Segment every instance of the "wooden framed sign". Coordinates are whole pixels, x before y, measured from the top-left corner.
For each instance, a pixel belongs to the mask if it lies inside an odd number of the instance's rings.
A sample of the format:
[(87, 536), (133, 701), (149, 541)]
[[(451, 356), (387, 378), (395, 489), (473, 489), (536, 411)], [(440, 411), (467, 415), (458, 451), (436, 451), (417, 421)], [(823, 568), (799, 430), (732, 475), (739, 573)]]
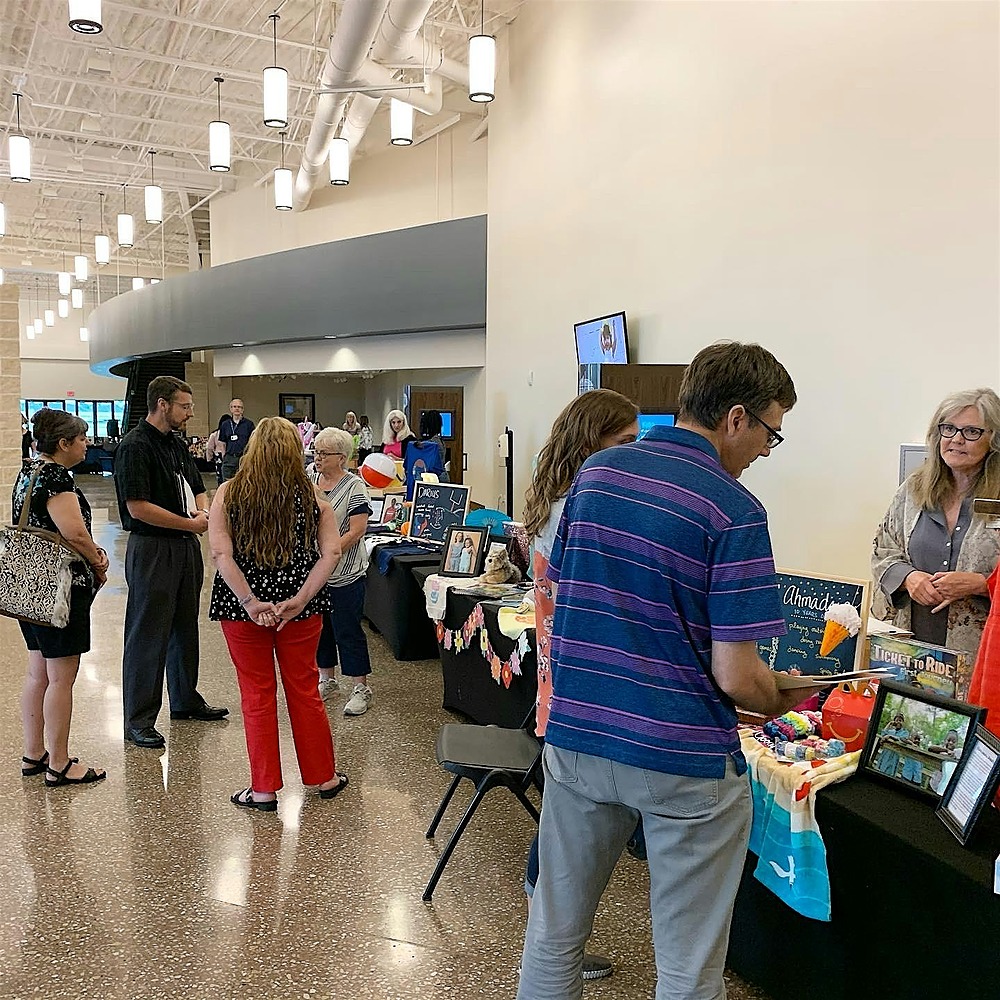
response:
[[(833, 674), (867, 668), (868, 664), (862, 662), (866, 626), (870, 604), (870, 581), (845, 578), (837, 578), (786, 570), (777, 570), (777, 583), (787, 629), (786, 635), (757, 643), (760, 654), (773, 670), (786, 673), (795, 668), (804, 675)], [(828, 609), (832, 606), (850, 604), (857, 612), (861, 622), (855, 635), (845, 634), (829, 649)], [(823, 649), (825, 635), (827, 639), (827, 648)]]
[(432, 483), (417, 481), (414, 486), (409, 534), (412, 539), (443, 544), (450, 527), (463, 525), (468, 512), (470, 493), (470, 487), (454, 484)]

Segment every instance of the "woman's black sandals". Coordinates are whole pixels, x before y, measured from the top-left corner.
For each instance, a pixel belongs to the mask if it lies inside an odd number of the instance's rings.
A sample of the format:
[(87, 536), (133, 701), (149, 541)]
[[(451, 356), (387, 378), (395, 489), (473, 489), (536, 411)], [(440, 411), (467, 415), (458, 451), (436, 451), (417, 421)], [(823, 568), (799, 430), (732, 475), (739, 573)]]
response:
[(236, 793), (231, 796), (231, 802), (238, 806), (265, 812), (272, 812), (277, 810), (277, 800), (275, 799), (258, 801), (253, 798), (253, 789), (248, 787)]
[(45, 782), (48, 787), (56, 787), (67, 785), (91, 784), (105, 779), (107, 773), (103, 771), (99, 772), (89, 766), (84, 775), (78, 778), (68, 777), (68, 771), (78, 759), (74, 758), (69, 760), (64, 768), (59, 772), (47, 766)]
[(349, 783), (348, 775), (337, 773), (336, 776), (338, 783), (329, 789), (320, 789), (319, 794), (322, 799), (334, 799)]
[(46, 771), (49, 758), (49, 754), (46, 750), (40, 758), (36, 760), (23, 756), (22, 759), (22, 777), (28, 777), (42, 774)]

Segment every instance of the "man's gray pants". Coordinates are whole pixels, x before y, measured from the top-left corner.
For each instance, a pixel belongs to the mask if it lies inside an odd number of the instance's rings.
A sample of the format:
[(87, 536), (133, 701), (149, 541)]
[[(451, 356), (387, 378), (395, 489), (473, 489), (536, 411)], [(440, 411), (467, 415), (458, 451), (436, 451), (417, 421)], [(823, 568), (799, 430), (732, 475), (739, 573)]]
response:
[(127, 545), (125, 571), (128, 593), (124, 632), (123, 679), (124, 724), (127, 729), (154, 726), (162, 704), (163, 682), (166, 673), (170, 707), (172, 711), (192, 711), (204, 706), (204, 701), (196, 689), (199, 670), (198, 614), (204, 572), (200, 545), (196, 536), (179, 534), (175, 537), (146, 536), (130, 534)]
[(724, 1000), (726, 994), (723, 977), (733, 907), (744, 864), (752, 815), (751, 794), (747, 775), (738, 776), (732, 760), (721, 779), (684, 777), (644, 769), (546, 744), (543, 754), (545, 780), (539, 837), (539, 877), (532, 900), (522, 960), (518, 1000), (579, 1000), (583, 991), (582, 962), (597, 906), (618, 860), (641, 814), (650, 868), (650, 901), (657, 970), (656, 1000)]

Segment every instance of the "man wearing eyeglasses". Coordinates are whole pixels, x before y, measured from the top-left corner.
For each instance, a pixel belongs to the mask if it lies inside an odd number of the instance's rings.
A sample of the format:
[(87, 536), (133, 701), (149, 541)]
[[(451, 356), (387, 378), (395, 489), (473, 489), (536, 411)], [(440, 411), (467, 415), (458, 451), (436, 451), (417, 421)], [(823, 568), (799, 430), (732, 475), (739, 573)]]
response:
[(208, 511), (206, 493), (200, 473), (179, 434), (194, 412), (191, 386), (177, 378), (163, 375), (152, 380), (147, 391), (148, 415), (123, 438), (116, 454), (114, 478), (123, 528), (129, 533), (124, 570), (128, 589), (124, 631), (123, 684), (125, 740), (140, 747), (157, 749), (165, 746), (165, 739), (154, 726), (162, 704), (164, 678), (166, 674), (172, 719), (219, 720), (228, 714), (228, 709), (209, 706), (198, 691), (199, 657), (198, 612), (203, 579), (203, 563), (198, 536), (208, 531)]
[(747, 467), (781, 443), (781, 420), (797, 399), (785, 367), (760, 346), (721, 342), (700, 352), (688, 367), (680, 391), (680, 412), (676, 427), (657, 426), (640, 441), (599, 452), (584, 463), (567, 498), (548, 572), (557, 596), (551, 650), (554, 690), (544, 753), (545, 789), (539, 837), (540, 873), (528, 921), (518, 996), (521, 1000), (577, 1000), (582, 994), (581, 963), (598, 903), (625, 844), (642, 818), (650, 867), (652, 924), (658, 974), (657, 999), (724, 996), (723, 974), (732, 909), (744, 862), (751, 820), (751, 799), (746, 762), (740, 750), (735, 706), (778, 715), (802, 698), (780, 690), (755, 644), (785, 632), (764, 508), (737, 480)]
[(255, 423), (244, 415), (244, 401), (239, 398), (233, 398), (230, 403), (229, 414), (221, 418), (218, 427), (218, 440), (225, 445), (221, 468), (222, 482), (227, 481), (235, 475), (250, 436), (255, 428)]

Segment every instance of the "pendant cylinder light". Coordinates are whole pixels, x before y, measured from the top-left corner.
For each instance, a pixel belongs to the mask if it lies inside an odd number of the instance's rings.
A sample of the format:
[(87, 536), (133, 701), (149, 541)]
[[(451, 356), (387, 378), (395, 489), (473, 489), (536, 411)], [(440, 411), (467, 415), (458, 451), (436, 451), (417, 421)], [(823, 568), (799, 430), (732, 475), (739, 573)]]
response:
[(103, 29), (101, 0), (69, 0), (69, 27), (74, 31), (85, 34), (99, 34)]
[(101, 203), (100, 216), (100, 232), (95, 237), (95, 260), (98, 265), (103, 265), (109, 263), (110, 259), (110, 239), (105, 233), (104, 208), (105, 195), (103, 191), (100, 194)]
[(132, 277), (132, 290), (138, 290), (144, 288), (145, 282), (143, 278), (139, 276)]
[(413, 123), (413, 110), (412, 106), (393, 98), (390, 105), (390, 142), (394, 145), (412, 145)]
[(18, 183), (26, 183), (31, 181), (31, 148), (29, 139), (21, 130), (19, 112), (20, 93), (15, 91), (14, 95), (16, 106), (16, 131), (9, 133), (8, 140), (9, 173), (12, 181)]
[(80, 327), (79, 332), (80, 342), (89, 342), (89, 331), (87, 327)]
[(477, 103), (487, 103), (493, 101), (495, 96), (496, 41), (493, 36), (482, 34), (473, 36), (469, 40), (468, 55), (469, 77), (469, 99)]
[(68, 318), (70, 309), (70, 304), (68, 299), (64, 298), (59, 298), (57, 304), (58, 316), (63, 319)]
[(284, 166), (284, 142), (286, 133), (281, 132), (281, 167), (274, 169), (274, 190), (275, 208), (279, 211), (292, 211), (293, 187), (292, 171)]
[(73, 309), (83, 309), (83, 290), (77, 287), (72, 289), (71, 296), (71, 302)]
[(33, 322), (33, 327), (36, 335), (42, 333), (43, 329), (43, 320), (40, 318), (36, 318)]
[(0, 237), (4, 237), (6, 234), (6, 211), (4, 203), (0, 202)]
[(126, 202), (126, 185), (123, 184), (123, 208), (117, 219), (118, 244), (120, 248), (131, 248), (134, 244), (134, 223), (132, 215), (127, 213)]
[(79, 245), (80, 253), (74, 257), (74, 268), (76, 280), (80, 282), (86, 281), (88, 276), (88, 261), (83, 252), (82, 231), (82, 218), (78, 218), (79, 234)]
[(35, 329), (33, 324), (27, 324), (25, 328), (25, 334), (27, 339), (31, 340), (35, 339)]
[(332, 140), (329, 153), (330, 184), (337, 186), (344, 186), (349, 184), (350, 156), (349, 142), (346, 138), (338, 137)]
[(58, 273), (58, 288), (60, 295), (65, 296), (69, 295), (72, 287), (72, 278), (71, 273), (64, 271)]
[(277, 65), (276, 33), (277, 21), (281, 18), (276, 12), (268, 16), (272, 22), (272, 27), (274, 46), (274, 64), (263, 69), (263, 90), (264, 122), (265, 126), (276, 128), (288, 128), (288, 75), (285, 69)]
[(145, 219), (148, 224), (162, 224), (162, 189), (155, 184), (153, 161), (156, 152), (151, 149), (149, 153), (150, 161), (150, 184), (145, 186), (144, 190), (145, 212)]
[(0, 268), (0, 285), (1, 287), (4, 283), (5, 277), (3, 268)]
[(218, 111), (218, 119), (209, 123), (209, 154), (210, 170), (218, 172), (228, 172), (231, 167), (231, 131), (230, 124), (222, 119), (221, 104), (221, 85), (224, 81), (223, 77), (219, 76), (214, 78), (217, 85)]
[(54, 327), (55, 323), (55, 312), (51, 309), (46, 309), (44, 312), (44, 325), (48, 327)]

